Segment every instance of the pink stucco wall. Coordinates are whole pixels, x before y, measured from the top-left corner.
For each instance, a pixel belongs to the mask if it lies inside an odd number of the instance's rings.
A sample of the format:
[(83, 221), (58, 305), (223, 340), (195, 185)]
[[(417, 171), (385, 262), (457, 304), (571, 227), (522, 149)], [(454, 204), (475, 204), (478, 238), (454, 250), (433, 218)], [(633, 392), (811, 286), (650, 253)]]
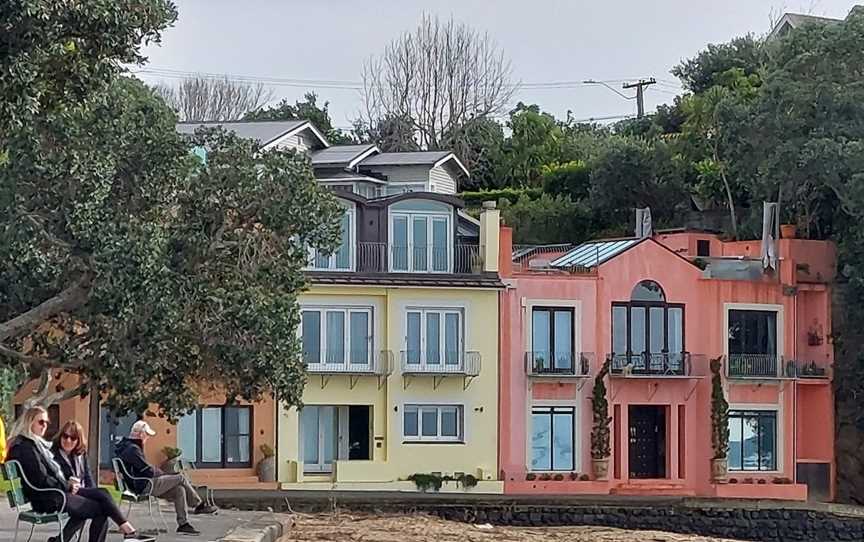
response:
[[(710, 496), (732, 494), (739, 490), (720, 491), (710, 480), (710, 359), (726, 355), (726, 304), (766, 304), (779, 306), (778, 334), (782, 332), (782, 353), (787, 359), (802, 358), (832, 361), (829, 284), (799, 282), (804, 262), (811, 278), (833, 276), (833, 254), (833, 246), (825, 242), (782, 240), (780, 272), (757, 282), (708, 279), (686, 257), (695, 256), (696, 239), (710, 239), (712, 255), (759, 256), (759, 242), (724, 243), (710, 234), (675, 234), (643, 242), (601, 265), (594, 275), (580, 275), (557, 272), (516, 271), (505, 277), (509, 285), (501, 299), (501, 429), (500, 462), (505, 478), (505, 492), (527, 492), (546, 485), (526, 484), (531, 405), (558, 401), (577, 406), (577, 471), (590, 473), (590, 397), (592, 380), (581, 381), (526, 377), (524, 353), (527, 349), (531, 303), (546, 300), (577, 305), (581, 352), (594, 352), (591, 374), (595, 374), (611, 348), (611, 303), (629, 300), (634, 286), (642, 280), (654, 280), (662, 286), (668, 302), (684, 304), (685, 349), (692, 354), (693, 368), (691, 378), (610, 378), (607, 383), (610, 415), (615, 415), (609, 492), (625, 492), (635, 486), (628, 473), (628, 405), (660, 405), (666, 413), (666, 478), (655, 483), (656, 490)], [(726, 380), (724, 384), (730, 405), (778, 408), (780, 466), (777, 472), (755, 474), (759, 476), (794, 479), (796, 460), (827, 462), (833, 464), (833, 399), (829, 380), (782, 380), (770, 381)], [(801, 485), (774, 485), (768, 499), (780, 494), (800, 499)], [(599, 486), (575, 483), (567, 485), (567, 492), (596, 492)], [(638, 480), (638, 491), (645, 491), (646, 481)], [(740, 491), (758, 493), (760, 485)], [(822, 344), (807, 337), (821, 335)]]

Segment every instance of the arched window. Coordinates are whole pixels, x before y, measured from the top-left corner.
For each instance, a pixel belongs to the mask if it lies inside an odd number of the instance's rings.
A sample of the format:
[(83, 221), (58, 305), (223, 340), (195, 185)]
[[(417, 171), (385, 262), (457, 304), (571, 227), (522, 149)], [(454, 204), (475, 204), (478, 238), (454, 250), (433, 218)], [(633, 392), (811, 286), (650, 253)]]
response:
[(661, 284), (651, 280), (640, 281), (632, 290), (629, 302), (612, 302), (612, 372), (639, 374), (664, 374), (683, 375), (688, 371), (684, 341), (684, 304), (668, 303)]
[(658, 302), (663, 303), (666, 299), (662, 288), (657, 282), (650, 280), (645, 280), (638, 283), (633, 289), (630, 296), (631, 301), (650, 302)]

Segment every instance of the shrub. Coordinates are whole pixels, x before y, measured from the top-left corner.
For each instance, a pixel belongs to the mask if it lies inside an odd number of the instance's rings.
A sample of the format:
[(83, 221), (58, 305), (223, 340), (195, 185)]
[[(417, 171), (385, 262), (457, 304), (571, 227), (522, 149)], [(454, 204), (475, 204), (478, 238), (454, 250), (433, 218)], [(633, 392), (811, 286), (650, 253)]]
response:
[(467, 191), (457, 194), (465, 203), (466, 207), (480, 207), (484, 201), (494, 201), (499, 204), (503, 199), (511, 203), (516, 203), (523, 195), (532, 200), (540, 198), (544, 190), (537, 188), (508, 188), (492, 190)]
[(526, 481), (532, 481), (536, 480), (537, 477), (535, 473), (527, 473), (526, 476)]
[(275, 456), (275, 451), (269, 444), (265, 443), (261, 444), (259, 448), (264, 458), (269, 458)]
[(177, 458), (182, 455), (182, 450), (176, 447), (166, 446), (162, 450), (167, 460), (172, 460)]
[(560, 473), (556, 474), (553, 477), (555, 481), (563, 481), (564, 479), (564, 475)]
[(713, 459), (726, 459), (728, 451), (729, 430), (728, 421), (728, 411), (729, 407), (724, 395), (722, 385), (722, 380), (720, 372), (721, 366), (721, 358), (715, 358), (710, 361), (710, 368), (712, 376), (711, 414)]
[(579, 479), (581, 481), (590, 481), (590, 476), (586, 473), (581, 475), (580, 474)]
[(608, 412), (608, 402), (606, 396), (605, 376), (608, 374), (610, 361), (607, 359), (596, 376), (594, 382), (591, 399), (593, 420), (591, 434), (591, 453), (592, 459), (600, 460), (608, 458), (611, 454), (610, 441), (610, 431), (609, 426), (612, 420)]

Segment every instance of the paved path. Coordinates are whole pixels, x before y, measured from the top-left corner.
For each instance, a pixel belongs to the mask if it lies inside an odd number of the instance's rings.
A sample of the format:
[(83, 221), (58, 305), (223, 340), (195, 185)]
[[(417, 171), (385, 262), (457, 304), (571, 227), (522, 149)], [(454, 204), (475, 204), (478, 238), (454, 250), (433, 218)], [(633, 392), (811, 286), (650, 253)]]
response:
[[(273, 517), (270, 513), (220, 510), (218, 514), (213, 516), (190, 516), (190, 520), (201, 532), (200, 536), (180, 535), (176, 533), (176, 523), (172, 506), (163, 504), (162, 510), (169, 529), (168, 533), (157, 534), (157, 542), (208, 542), (220, 539), (230, 530), (247, 524), (259, 522), (264, 517)], [(15, 514), (4, 500), (0, 504), (0, 542), (12, 542), (15, 524)], [(130, 518), (138, 530), (146, 531), (153, 528), (145, 505), (134, 505)], [(48, 537), (57, 534), (52, 526), (40, 526), (35, 529), (31, 542), (45, 542)], [(107, 542), (121, 542), (122, 538), (112, 523), (109, 528)], [(22, 522), (17, 542), (26, 542), (30, 526)]]

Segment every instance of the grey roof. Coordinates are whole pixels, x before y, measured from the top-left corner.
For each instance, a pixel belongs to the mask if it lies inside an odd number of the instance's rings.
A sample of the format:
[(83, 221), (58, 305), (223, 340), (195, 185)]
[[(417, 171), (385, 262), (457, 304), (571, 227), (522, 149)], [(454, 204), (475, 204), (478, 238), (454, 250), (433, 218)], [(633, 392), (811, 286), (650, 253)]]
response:
[(563, 268), (582, 267), (595, 267), (605, 262), (628, 249), (641, 241), (641, 239), (632, 238), (627, 239), (586, 242), (582, 244), (550, 263), (550, 266)]
[(790, 23), (796, 28), (805, 23), (836, 23), (842, 20), (828, 17), (816, 16), (807, 14), (787, 13), (788, 18)]
[(340, 145), (334, 146), (314, 152), (311, 157), (312, 166), (338, 165), (346, 165), (359, 156), (376, 146), (372, 144), (361, 144), (359, 145)]
[(386, 152), (375, 155), (363, 160), (362, 166), (388, 166), (411, 165), (433, 165), (442, 159), (452, 154), (450, 151), (420, 151), (416, 152)]
[(192, 135), (200, 126), (215, 127), (220, 126), (227, 131), (231, 131), (240, 137), (257, 141), (263, 147), (286, 134), (309, 122), (301, 120), (287, 121), (221, 122), (205, 122), (177, 123), (176, 130), (180, 133)]

